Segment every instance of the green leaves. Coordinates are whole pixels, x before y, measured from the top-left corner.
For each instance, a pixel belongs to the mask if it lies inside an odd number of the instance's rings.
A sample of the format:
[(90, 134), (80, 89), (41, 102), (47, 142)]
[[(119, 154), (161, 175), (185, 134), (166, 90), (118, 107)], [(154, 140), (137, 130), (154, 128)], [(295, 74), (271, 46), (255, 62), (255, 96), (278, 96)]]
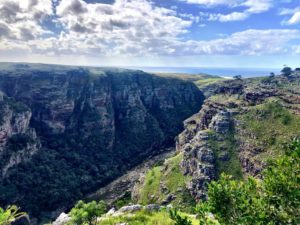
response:
[(85, 224), (92, 225), (96, 225), (97, 221), (97, 218), (104, 214), (106, 211), (107, 207), (105, 203), (106, 202), (101, 201), (97, 203), (96, 201), (93, 201), (89, 203), (84, 203), (83, 201), (79, 201), (74, 208), (70, 211), (71, 220), (70, 224), (81, 225)]
[(8, 206), (6, 210), (0, 207), (0, 225), (9, 225), (23, 217), (27, 216), (27, 214), (23, 212), (19, 212), (19, 208), (17, 206), (13, 205), (12, 206)]
[(172, 208), (169, 212), (170, 216), (171, 219), (175, 221), (175, 225), (192, 225), (192, 222), (186, 217), (181, 217), (176, 210), (172, 210)]
[(251, 177), (244, 181), (234, 181), (231, 176), (222, 174), (219, 180), (210, 184), (208, 191), (208, 200), (198, 205), (196, 209), (200, 218), (200, 225), (215, 224), (252, 225), (263, 225), (288, 224), (295, 225), (300, 223), (300, 139), (294, 139), (287, 147), (287, 152), (285, 156), (273, 162), (271, 166), (264, 171), (262, 180)]

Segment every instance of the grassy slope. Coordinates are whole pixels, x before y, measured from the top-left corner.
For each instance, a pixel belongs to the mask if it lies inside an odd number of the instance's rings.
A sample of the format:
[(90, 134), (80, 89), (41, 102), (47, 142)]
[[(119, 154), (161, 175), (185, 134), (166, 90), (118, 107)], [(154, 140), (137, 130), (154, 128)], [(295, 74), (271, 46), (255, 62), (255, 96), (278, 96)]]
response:
[(282, 153), (277, 149), (282, 149), (282, 145), (284, 145), (287, 141), (296, 136), (300, 136), (300, 117), (292, 113), (287, 109), (282, 106), (279, 101), (275, 100), (271, 100), (263, 104), (252, 107), (248, 112), (244, 114), (239, 116), (238, 119), (244, 122), (243, 129), (247, 130), (249, 134), (254, 134), (256, 138), (252, 138), (248, 136), (240, 138), (246, 139), (253, 145), (262, 147), (264, 151), (256, 156), (256, 158), (262, 160), (266, 160), (280, 156)]
[(172, 195), (177, 197), (170, 203), (175, 207), (184, 211), (192, 212), (195, 203), (191, 196), (186, 188), (186, 184), (190, 177), (185, 176), (181, 173), (179, 165), (182, 160), (183, 154), (177, 154), (177, 155), (165, 161), (164, 165), (155, 167), (153, 168), (146, 174), (144, 183), (142, 185), (139, 189), (140, 190), (137, 202), (144, 205), (148, 204), (155, 203), (159, 204), (166, 199), (168, 195)]
[[(211, 138), (209, 142), (210, 142), (210, 145), (213, 149), (216, 160), (215, 165), (216, 165), (216, 169), (217, 177), (218, 177), (223, 173), (227, 173), (225, 174), (231, 175), (236, 179), (242, 179), (243, 175), (242, 173), (242, 169), (238, 156), (236, 139), (234, 134), (234, 130), (233, 130), (227, 135), (223, 135), (224, 141), (220, 142), (216, 141), (215, 138)], [(220, 157), (224, 152), (225, 150), (228, 156), (228, 160), (221, 160)]]
[(189, 74), (171, 73), (156, 73), (156, 75), (164, 77), (176, 78), (181, 79), (188, 81), (194, 82), (197, 86), (200, 89), (206, 86), (220, 81), (224, 80), (226, 79), (218, 76), (203, 74), (193, 74), (195, 75)]
[[(157, 212), (153, 212), (151, 213), (146, 211), (142, 211), (132, 214), (126, 214), (121, 216), (115, 217), (110, 217), (104, 218), (97, 224), (100, 225), (113, 225), (121, 223), (127, 223), (130, 225), (142, 225), (140, 224), (147, 225), (175, 225), (174, 221), (171, 220), (168, 213), (164, 210)], [(184, 213), (180, 213), (181, 215), (185, 217), (186, 216), (192, 221), (193, 225), (198, 225), (199, 223), (195, 218), (189, 215)]]

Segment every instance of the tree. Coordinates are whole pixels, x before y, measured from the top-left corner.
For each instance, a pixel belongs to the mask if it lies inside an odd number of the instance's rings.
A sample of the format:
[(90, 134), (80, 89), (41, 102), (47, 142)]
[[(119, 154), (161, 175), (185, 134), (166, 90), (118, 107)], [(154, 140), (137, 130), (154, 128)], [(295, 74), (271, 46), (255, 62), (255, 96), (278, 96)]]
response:
[(237, 80), (241, 80), (242, 79), (242, 75), (236, 75), (232, 77)]
[(263, 179), (259, 180), (250, 176), (246, 181), (239, 181), (233, 180), (231, 176), (226, 175), (222, 175), (219, 181), (212, 182), (209, 186), (208, 193), (208, 200), (199, 204), (196, 209), (200, 218), (200, 225), (215, 224), (220, 224), (225, 225), (229, 224), (236, 225), (240, 224), (245, 225), (256, 224), (260, 225), (267, 224), (273, 225), (278, 224), (288, 224), (293, 225), (300, 224), (300, 207), (299, 209), (300, 201), (299, 176), (300, 176), (300, 139), (295, 139), (287, 146), (285, 156), (271, 163), (269, 167), (263, 172)]
[(293, 70), (292, 69), (291, 67), (285, 66), (284, 67), (281, 71), (282, 75), (287, 77), (291, 75)]
[(9, 225), (20, 219), (24, 217), (27, 217), (27, 214), (23, 212), (20, 212), (18, 207), (14, 205), (10, 206), (8, 206), (5, 211), (4, 209), (0, 207), (0, 224), (3, 225)]
[(106, 211), (107, 207), (105, 203), (106, 202), (101, 201), (97, 203), (96, 201), (93, 201), (89, 203), (84, 203), (83, 201), (79, 201), (71, 211), (70, 213), (71, 219), (71, 224), (82, 225), (86, 223), (90, 225), (96, 225), (97, 223), (97, 218), (104, 214)]
[(275, 77), (275, 73), (273, 72), (271, 72), (269, 77), (272, 78), (274, 78)]

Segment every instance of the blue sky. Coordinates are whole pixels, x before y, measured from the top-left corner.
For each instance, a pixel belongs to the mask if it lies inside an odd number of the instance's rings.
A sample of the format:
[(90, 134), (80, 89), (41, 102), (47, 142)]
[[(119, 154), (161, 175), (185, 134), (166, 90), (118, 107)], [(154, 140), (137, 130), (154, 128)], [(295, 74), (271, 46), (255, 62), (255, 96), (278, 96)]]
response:
[(273, 68), (280, 67), (285, 64), (295, 67), (300, 67), (300, 0), (151, 0), (21, 0), (0, 0), (0, 61), (18, 61), (101, 66), (137, 66), (210, 67), (257, 67)]

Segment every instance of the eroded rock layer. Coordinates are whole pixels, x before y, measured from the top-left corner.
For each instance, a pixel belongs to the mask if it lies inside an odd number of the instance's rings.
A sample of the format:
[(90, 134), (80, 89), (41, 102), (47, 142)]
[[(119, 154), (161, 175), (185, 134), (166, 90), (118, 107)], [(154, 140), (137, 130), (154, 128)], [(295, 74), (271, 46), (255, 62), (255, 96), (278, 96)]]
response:
[(280, 156), (281, 152), (277, 151), (290, 139), (300, 135), (299, 101), (300, 91), (299, 93), (300, 74), (296, 72), (289, 76), (283, 76), (237, 80), (229, 80), (215, 85), (213, 94), (205, 102), (200, 112), (185, 121), (185, 130), (178, 136), (176, 145), (177, 151), (185, 153), (181, 165), (181, 169), (184, 174), (192, 177), (188, 185), (191, 194), (198, 200), (206, 198), (207, 187), (208, 183), (219, 177), (222, 172), (230, 174), (238, 179), (248, 175), (261, 176), (261, 172), (269, 160)]

